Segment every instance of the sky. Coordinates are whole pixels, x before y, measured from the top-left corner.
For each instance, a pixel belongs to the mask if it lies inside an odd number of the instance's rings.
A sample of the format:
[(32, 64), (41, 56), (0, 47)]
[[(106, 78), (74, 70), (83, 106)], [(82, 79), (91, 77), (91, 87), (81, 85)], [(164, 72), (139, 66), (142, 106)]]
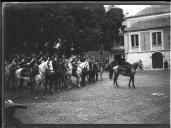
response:
[[(150, 6), (151, 5), (115, 5), (115, 6), (123, 9), (123, 13), (126, 14), (127, 12), (130, 13), (126, 16), (130, 16), (134, 15), (139, 12), (143, 9)], [(107, 6), (107, 5), (106, 4), (106, 6)]]

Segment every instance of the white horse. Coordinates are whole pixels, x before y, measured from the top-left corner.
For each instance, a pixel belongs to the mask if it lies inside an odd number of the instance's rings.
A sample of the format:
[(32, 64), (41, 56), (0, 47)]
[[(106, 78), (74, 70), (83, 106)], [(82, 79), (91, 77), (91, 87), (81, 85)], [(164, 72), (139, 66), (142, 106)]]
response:
[(83, 74), (83, 70), (85, 69), (89, 70), (89, 61), (87, 58), (86, 61), (78, 65), (76, 72), (77, 76), (77, 79), (78, 87), (82, 87), (81, 86), (80, 82), (81, 84), (81, 78)]
[[(35, 75), (34, 79), (35, 85), (33, 88), (33, 93), (34, 91), (35, 95), (34, 97), (36, 101), (38, 99), (37, 95), (39, 91), (39, 89), (42, 89), (44, 84), (45, 79), (45, 75), (47, 72), (48, 70), (50, 73), (54, 73), (53, 68), (52, 62), (48, 57), (47, 61), (46, 61), (42, 63), (38, 66), (38, 72), (40, 72), (36, 75)], [(42, 94), (42, 91), (41, 92)], [(44, 99), (44, 96), (43, 97)]]
[(73, 67), (71, 61), (71, 59), (66, 59), (65, 62), (65, 66), (67, 70), (66, 73), (67, 78), (69, 82), (67, 84), (69, 89), (70, 88), (71, 88), (72, 83), (71, 78), (72, 75), (73, 77)]
[(10, 76), (12, 75), (10, 71), (11, 71), (11, 67), (14, 65), (16, 65), (15, 61), (15, 57), (10, 64), (7, 64), (5, 60), (5, 80), (6, 86), (5, 84), (6, 88), (8, 88), (10, 83), (10, 79), (11, 77)]
[[(14, 87), (14, 82), (17, 86), (19, 82), (19, 86), (21, 87), (24, 81), (25, 82), (30, 83), (31, 81), (29, 72), (28, 71), (26, 76), (22, 76), (22, 71), (26, 68), (22, 68), (18, 65), (17, 68), (14, 73), (14, 81), (13, 85)], [(28, 64), (27, 62), (27, 66), (28, 66), (34, 61), (34, 57)], [(25, 60), (23, 58), (22, 61), (17, 64), (21, 63), (21, 62)]]
[(26, 73), (29, 75), (25, 76), (22, 76), (22, 72), (24, 69), (25, 68), (20, 68), (19, 66), (19, 68), (15, 70), (14, 75), (14, 80), (15, 78), (14, 83), (18, 86), (19, 83), (19, 87), (20, 91), (19, 91), (20, 93), (23, 85), (23, 81), (24, 82), (30, 83), (31, 81), (29, 74), (30, 73)]
[(78, 65), (76, 70), (76, 74), (73, 73), (73, 67), (71, 62), (72, 60), (72, 58), (65, 60), (67, 70), (66, 74), (68, 78), (69, 81), (71, 81), (71, 83), (68, 83), (68, 88), (71, 88), (72, 83), (71, 79), (71, 75), (72, 76), (76, 77), (77, 81), (78, 88), (79, 87), (81, 87), (80, 82), (81, 84), (81, 78), (83, 74), (82, 74), (84, 69), (87, 68), (85, 69), (89, 70), (89, 63), (88, 59), (84, 62), (80, 63), (82, 62), (78, 62)]

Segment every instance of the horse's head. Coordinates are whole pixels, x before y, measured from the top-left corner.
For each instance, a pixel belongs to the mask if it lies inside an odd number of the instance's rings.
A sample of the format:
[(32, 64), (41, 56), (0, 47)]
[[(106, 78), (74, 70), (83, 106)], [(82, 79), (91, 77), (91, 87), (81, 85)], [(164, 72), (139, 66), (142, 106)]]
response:
[(87, 59), (85, 63), (85, 67), (88, 71), (89, 69), (89, 61)]
[(141, 60), (139, 60), (138, 65), (139, 69), (143, 70), (143, 65)]
[(48, 60), (47, 66), (49, 71), (51, 72), (49, 73), (54, 73), (52, 60)]
[(16, 65), (15, 58), (12, 60), (12, 64), (15, 65)]

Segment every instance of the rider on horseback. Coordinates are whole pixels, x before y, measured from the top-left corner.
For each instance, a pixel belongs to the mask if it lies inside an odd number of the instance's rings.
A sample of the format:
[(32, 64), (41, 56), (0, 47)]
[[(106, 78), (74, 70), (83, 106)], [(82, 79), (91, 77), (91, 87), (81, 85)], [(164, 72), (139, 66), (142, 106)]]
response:
[(128, 72), (131, 68), (131, 64), (127, 62), (126, 63), (126, 58), (124, 53), (122, 56), (120, 65), (124, 68), (128, 70)]

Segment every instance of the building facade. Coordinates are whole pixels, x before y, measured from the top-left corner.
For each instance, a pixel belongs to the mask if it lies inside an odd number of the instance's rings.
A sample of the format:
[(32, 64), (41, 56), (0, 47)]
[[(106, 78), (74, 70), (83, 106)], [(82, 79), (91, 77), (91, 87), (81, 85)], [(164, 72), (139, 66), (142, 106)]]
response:
[(112, 47), (109, 53), (110, 53), (109, 56), (109, 62), (116, 61), (120, 64), (121, 62), (121, 60), (123, 56), (125, 51), (124, 42), (124, 37), (122, 32), (120, 30), (119, 38), (113, 42)]
[(125, 20), (122, 24), (126, 26), (126, 29), (124, 31), (124, 45), (126, 58), (128, 62), (133, 63), (136, 61), (141, 59), (143, 62), (144, 69), (163, 69), (165, 60), (167, 60), (169, 64), (169, 68), (170, 66), (170, 61), (171, 63), (170, 56), (170, 16), (171, 12), (170, 9), (170, 5), (153, 5), (151, 6), (146, 8), (138, 13), (134, 16), (125, 18)]

